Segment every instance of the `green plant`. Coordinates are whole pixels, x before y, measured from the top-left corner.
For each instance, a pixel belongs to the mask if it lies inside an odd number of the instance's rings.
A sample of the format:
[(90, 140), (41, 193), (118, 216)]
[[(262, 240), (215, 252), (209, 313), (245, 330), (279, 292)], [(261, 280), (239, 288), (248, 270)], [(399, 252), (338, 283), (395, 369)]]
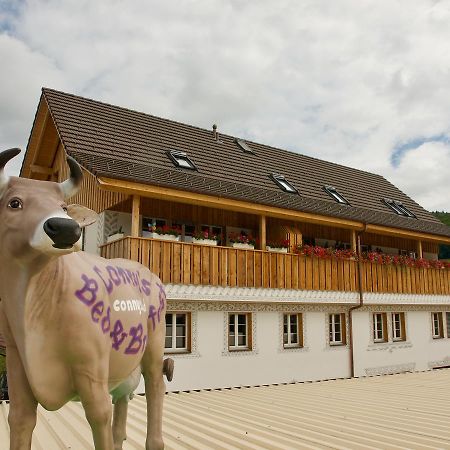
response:
[(108, 236), (112, 236), (116, 234), (122, 234), (123, 232), (122, 226), (118, 227), (120, 228), (113, 230), (115, 231), (110, 232)]

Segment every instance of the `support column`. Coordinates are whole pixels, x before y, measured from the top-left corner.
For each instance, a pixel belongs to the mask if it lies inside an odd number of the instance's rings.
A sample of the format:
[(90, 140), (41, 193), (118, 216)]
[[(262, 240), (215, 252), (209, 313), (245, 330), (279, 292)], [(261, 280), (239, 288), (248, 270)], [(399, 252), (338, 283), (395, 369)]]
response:
[(260, 249), (265, 251), (266, 247), (266, 216), (262, 215), (260, 216), (259, 225), (259, 229)]
[(351, 247), (352, 251), (356, 253), (358, 249), (357, 248), (357, 243), (356, 232), (355, 230), (351, 230)]
[(423, 252), (422, 245), (422, 241), (417, 241), (417, 249), (416, 254), (417, 252), (417, 258), (423, 258)]
[(133, 195), (132, 202), (132, 214), (131, 233), (131, 237), (139, 237), (140, 231), (140, 219), (139, 221), (140, 213), (140, 196), (136, 195)]

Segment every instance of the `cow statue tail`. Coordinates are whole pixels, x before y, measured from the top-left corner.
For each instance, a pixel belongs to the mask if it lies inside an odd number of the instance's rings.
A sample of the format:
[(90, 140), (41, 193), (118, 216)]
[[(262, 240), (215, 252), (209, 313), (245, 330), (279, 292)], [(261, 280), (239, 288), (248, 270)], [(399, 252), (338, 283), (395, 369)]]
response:
[(174, 366), (174, 361), (172, 358), (168, 358), (164, 360), (163, 367), (163, 373), (166, 377), (169, 382), (171, 382), (173, 378)]

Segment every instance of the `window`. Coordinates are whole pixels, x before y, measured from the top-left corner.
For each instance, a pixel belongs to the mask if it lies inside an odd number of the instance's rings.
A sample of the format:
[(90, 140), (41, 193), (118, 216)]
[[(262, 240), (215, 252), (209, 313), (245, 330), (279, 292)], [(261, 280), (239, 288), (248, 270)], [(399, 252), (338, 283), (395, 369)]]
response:
[(254, 152), (249, 146), (246, 142), (239, 139), (236, 139), (236, 142), (242, 150), (246, 153), (254, 154)]
[(283, 314), (283, 347), (286, 348), (303, 347), (303, 338), (302, 315), (300, 314)]
[(446, 324), (447, 334), (447, 338), (450, 338), (450, 312), (446, 312)]
[(338, 192), (337, 192), (336, 188), (332, 186), (324, 186), (324, 190), (335, 200), (339, 203), (348, 205), (350, 203)]
[(400, 313), (392, 313), (392, 331), (393, 341), (402, 341), (406, 340), (405, 317), (404, 313), (402, 312)]
[(190, 160), (186, 153), (179, 151), (173, 150), (169, 152), (168, 151), (168, 156), (177, 167), (189, 169), (193, 170), (197, 170), (197, 168), (194, 163)]
[(346, 343), (345, 313), (339, 314), (329, 314), (329, 339), (330, 345), (345, 345)]
[(407, 209), (401, 202), (386, 198), (382, 199), (386, 205), (390, 207), (393, 211), (400, 215), (408, 217), (415, 218), (416, 216)]
[[(435, 312), (433, 313), (432, 314), (432, 333), (433, 339), (439, 339), (444, 337), (443, 318), (443, 313), (441, 312)], [(448, 317), (447, 318), (447, 328), (448, 326)], [(447, 315), (448, 316), (448, 312)]]
[(191, 318), (190, 313), (184, 312), (168, 312), (166, 315), (166, 326), (165, 349), (165, 353), (190, 352), (190, 326)]
[(229, 350), (252, 350), (251, 327), (252, 319), (250, 313), (229, 313), (228, 330), (228, 346)]
[(387, 331), (387, 317), (386, 313), (373, 313), (373, 338), (374, 342), (387, 342), (388, 338)]
[(201, 229), (202, 233), (207, 233), (207, 235), (212, 237), (216, 235), (217, 245), (222, 245), (222, 227), (218, 226), (206, 225), (201, 225)]
[(292, 193), (297, 193), (297, 190), (286, 180), (284, 176), (276, 174), (271, 174), (271, 178), (276, 182), (278, 186), (282, 188), (285, 192)]

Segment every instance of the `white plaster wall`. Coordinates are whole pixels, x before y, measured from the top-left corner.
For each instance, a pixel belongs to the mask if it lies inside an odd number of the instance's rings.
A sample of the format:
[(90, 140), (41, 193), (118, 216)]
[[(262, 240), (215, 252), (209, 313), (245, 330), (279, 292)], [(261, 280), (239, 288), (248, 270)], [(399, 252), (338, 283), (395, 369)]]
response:
[(262, 384), (346, 377), (350, 376), (348, 347), (329, 347), (326, 341), (328, 313), (322, 312), (304, 312), (304, 320), (305, 340), (303, 349), (282, 350), (280, 312), (269, 312), (261, 311), (253, 312), (253, 319), (256, 323), (256, 333), (253, 341), (255, 349), (251, 352), (230, 352), (226, 350), (224, 321), (226, 314), (222, 311), (197, 311), (197, 326), (196, 347), (191, 355), (170, 355), (175, 361), (175, 374), (173, 382), (166, 384), (169, 391)]
[(372, 311), (354, 311), (354, 343), (355, 376), (364, 376), (368, 374), (394, 373), (409, 370), (415, 370), (419, 371), (428, 370), (438, 362), (450, 358), (450, 339), (433, 339), (431, 328), (431, 311), (405, 311), (406, 333), (406, 342), (392, 342), (390, 320), (390, 311), (388, 315), (389, 343), (373, 343), (372, 332)]
[(99, 254), (98, 239), (98, 231), (100, 224), (97, 222), (86, 227), (84, 233), (85, 233), (84, 242), (84, 251), (95, 254)]

